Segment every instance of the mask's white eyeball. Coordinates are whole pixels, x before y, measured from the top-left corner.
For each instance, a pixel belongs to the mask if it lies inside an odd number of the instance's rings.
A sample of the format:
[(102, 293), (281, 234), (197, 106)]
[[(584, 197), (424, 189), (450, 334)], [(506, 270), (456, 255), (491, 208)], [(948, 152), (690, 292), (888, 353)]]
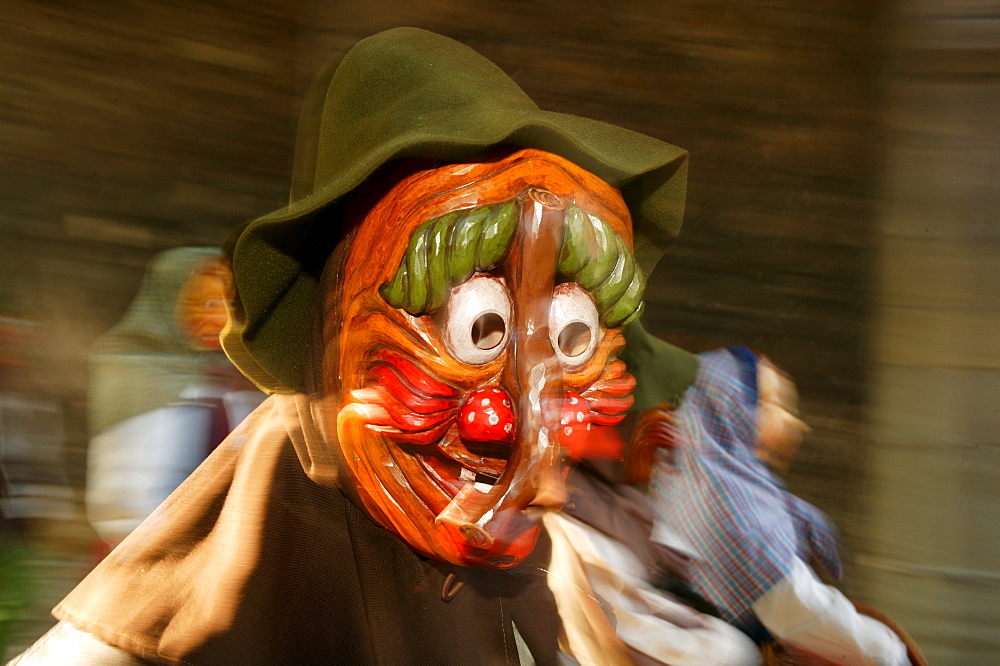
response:
[(453, 288), (447, 303), (443, 328), (446, 343), (451, 353), (459, 360), (467, 364), (478, 365), (484, 364), (497, 358), (505, 348), (510, 338), (511, 303), (509, 294), (502, 279), (486, 274), (476, 274), (464, 283)]
[(557, 286), (554, 291), (550, 311), (549, 327), (551, 344), (562, 365), (570, 367), (577, 366), (586, 362), (592, 357), (601, 335), (598, 311), (591, 295), (576, 283), (564, 283)]

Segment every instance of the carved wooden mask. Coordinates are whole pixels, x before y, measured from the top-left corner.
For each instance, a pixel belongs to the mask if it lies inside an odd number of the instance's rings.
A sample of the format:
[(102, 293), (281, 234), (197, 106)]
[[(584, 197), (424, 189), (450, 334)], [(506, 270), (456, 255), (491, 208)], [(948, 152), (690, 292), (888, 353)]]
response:
[(538, 537), (541, 512), (559, 509), (566, 501), (564, 459), (586, 456), (619, 440), (605, 436), (631, 405), (634, 380), (616, 356), (624, 344), (621, 327), (639, 315), (644, 282), (631, 254), (632, 232), (627, 208), (616, 189), (564, 159), (537, 150), (522, 150), (494, 160), (421, 171), (402, 180), (374, 205), (358, 228), (345, 265), (342, 293), (328, 296), (327, 309), (337, 308), (341, 327), (327, 335), (323, 374), (330, 392), (339, 384), (343, 401), (336, 422), (340, 445), (363, 503), (374, 519), (425, 555), (462, 565), (502, 567), (515, 565), (531, 552)]
[(220, 350), (219, 336), (227, 321), (229, 304), (234, 299), (234, 291), (232, 271), (228, 263), (222, 259), (207, 259), (183, 284), (179, 294), (175, 314), (178, 324), (188, 338), (193, 349), (202, 350)]

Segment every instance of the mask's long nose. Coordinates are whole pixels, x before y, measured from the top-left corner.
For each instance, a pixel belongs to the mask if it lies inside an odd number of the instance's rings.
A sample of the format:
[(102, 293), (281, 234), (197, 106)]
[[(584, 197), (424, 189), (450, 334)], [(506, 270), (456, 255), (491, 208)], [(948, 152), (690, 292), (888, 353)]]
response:
[(562, 391), (562, 370), (551, 344), (549, 332), (549, 313), (564, 229), (565, 203), (551, 192), (533, 187), (522, 195), (521, 216), (518, 234), (507, 263), (507, 275), (514, 305), (513, 356), (505, 381), (519, 407), (514, 472), (505, 503), (544, 510), (558, 510), (567, 502), (567, 493), (561, 472), (561, 456), (558, 438)]
[[(562, 509), (569, 497), (562, 475), (562, 455), (558, 441), (561, 413), (562, 371), (550, 342), (549, 313), (564, 229), (565, 205), (560, 198), (543, 189), (531, 188), (522, 195), (518, 231), (505, 264), (508, 283), (514, 307), (512, 326), (512, 361), (506, 364), (501, 383), (516, 405), (516, 438), (502, 479), (490, 492), (482, 493), (470, 482), (437, 517), (435, 522), (453, 525), (470, 544), (483, 549), (494, 547), (495, 538), (514, 525), (524, 525), (523, 520), (536, 518), (538, 513)], [(519, 533), (522, 528), (514, 528), (513, 533)]]

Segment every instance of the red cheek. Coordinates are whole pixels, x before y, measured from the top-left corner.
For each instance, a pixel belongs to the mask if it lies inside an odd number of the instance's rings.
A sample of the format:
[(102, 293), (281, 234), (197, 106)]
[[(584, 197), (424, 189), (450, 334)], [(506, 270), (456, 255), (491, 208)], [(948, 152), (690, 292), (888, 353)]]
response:
[[(563, 400), (560, 436), (560, 443), (568, 452), (572, 460), (593, 459), (621, 460), (625, 444), (621, 437), (613, 427), (600, 425), (586, 400), (575, 392), (565, 391)], [(618, 417), (615, 422), (620, 421)]]
[(462, 405), (457, 425), (460, 438), (467, 442), (499, 442), (510, 443), (514, 442), (515, 426), (513, 403), (509, 395), (502, 389), (494, 387), (475, 390), (469, 394)]
[(572, 458), (577, 459), (581, 457), (592, 428), (592, 417), (588, 403), (577, 393), (565, 390), (561, 413), (559, 440), (561, 445), (570, 452)]

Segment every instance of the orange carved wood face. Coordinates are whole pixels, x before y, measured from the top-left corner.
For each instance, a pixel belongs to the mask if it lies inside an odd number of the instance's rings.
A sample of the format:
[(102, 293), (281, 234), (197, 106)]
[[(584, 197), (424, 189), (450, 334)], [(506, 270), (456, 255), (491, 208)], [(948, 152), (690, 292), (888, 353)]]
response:
[(188, 338), (192, 347), (198, 351), (217, 350), (221, 348), (219, 336), (227, 322), (229, 306), (235, 295), (231, 268), (224, 259), (207, 259), (192, 276), (185, 281), (179, 293), (175, 314), (178, 324)]
[[(541, 151), (522, 150), (491, 161), (450, 166), (419, 172), (400, 181), (370, 209), (358, 229), (345, 264), (342, 292), (327, 295), (327, 312), (338, 310), (340, 327), (328, 332), (323, 370), (328, 394), (340, 387), (343, 403), (337, 415), (338, 440), (363, 503), (374, 519), (425, 555), (461, 565), (505, 567), (517, 564), (535, 548), (542, 512), (560, 509), (566, 500), (565, 458), (620, 454), (620, 442), (611, 431), (630, 406), (634, 381), (616, 356), (624, 343), (619, 324), (638, 301), (642, 276), (630, 277), (632, 233), (626, 206), (616, 189), (562, 158)], [(571, 218), (576, 225), (575, 252), (567, 245)], [(599, 261), (609, 268), (607, 277), (594, 274)]]

